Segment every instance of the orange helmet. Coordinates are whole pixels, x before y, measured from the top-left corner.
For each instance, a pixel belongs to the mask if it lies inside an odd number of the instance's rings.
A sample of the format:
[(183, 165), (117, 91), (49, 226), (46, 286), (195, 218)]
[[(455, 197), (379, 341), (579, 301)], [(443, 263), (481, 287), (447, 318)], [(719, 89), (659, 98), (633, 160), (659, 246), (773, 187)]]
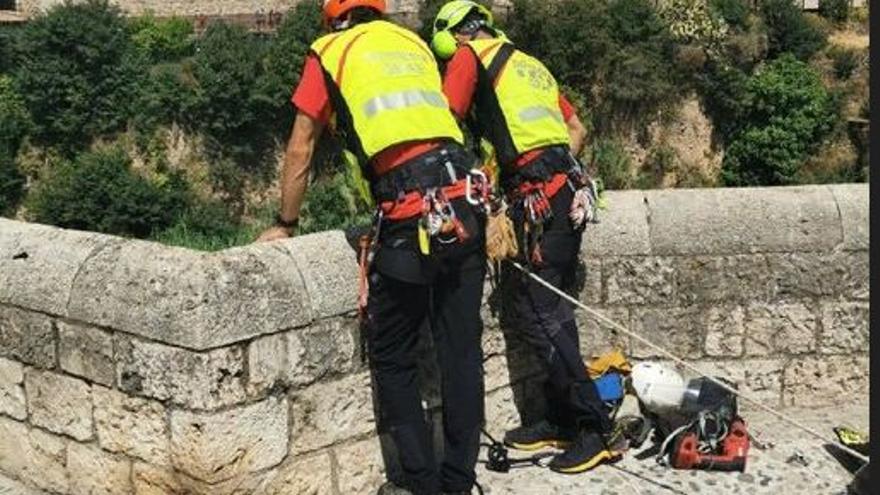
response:
[(323, 7), (323, 16), (325, 25), (329, 25), (332, 20), (337, 18), (354, 8), (359, 7), (367, 7), (372, 8), (384, 14), (386, 11), (386, 4), (385, 0), (324, 0)]

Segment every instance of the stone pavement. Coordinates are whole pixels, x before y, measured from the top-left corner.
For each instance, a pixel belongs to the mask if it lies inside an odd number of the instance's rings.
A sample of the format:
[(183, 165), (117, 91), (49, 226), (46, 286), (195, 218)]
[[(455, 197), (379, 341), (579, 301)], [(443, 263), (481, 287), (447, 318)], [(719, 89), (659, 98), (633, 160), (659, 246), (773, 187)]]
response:
[[(692, 495), (704, 493), (714, 494), (782, 495), (791, 493), (817, 495), (843, 495), (852, 476), (822, 448), (820, 442), (766, 413), (748, 412), (743, 414), (753, 435), (768, 445), (766, 450), (759, 450), (753, 442), (745, 473), (731, 473), (671, 470), (657, 465), (652, 454), (640, 460), (640, 454), (650, 450), (650, 442), (640, 450), (631, 452), (621, 461), (611, 466), (603, 466), (592, 472), (575, 475), (562, 475), (535, 466), (515, 467), (508, 473), (489, 472), (481, 464), (477, 474), (486, 494), (499, 495), (549, 495), (553, 494), (634, 495)], [(846, 424), (862, 431), (868, 431), (869, 409), (866, 402), (816, 409), (787, 409), (783, 411), (814, 429), (832, 436), (831, 427)], [(33, 490), (0, 476), (0, 495), (46, 495)], [(808, 465), (785, 462), (797, 451), (802, 453)], [(521, 453), (510, 451), (511, 457), (521, 457)]]
[[(766, 450), (760, 450), (752, 443), (745, 473), (728, 473), (670, 469), (658, 465), (651, 454), (639, 461), (640, 454), (652, 449), (649, 441), (640, 450), (632, 451), (621, 461), (611, 466), (601, 467), (592, 472), (575, 475), (562, 475), (535, 466), (515, 467), (508, 473), (493, 473), (481, 466), (478, 475), (486, 494), (499, 495), (515, 494), (542, 495), (558, 494), (633, 495), (668, 495), (721, 494), (776, 495), (788, 494), (841, 495), (846, 493), (846, 486), (852, 478), (848, 471), (825, 451), (820, 441), (764, 412), (744, 412), (744, 416), (750, 431), (759, 441), (770, 444)], [(832, 427), (844, 424), (866, 432), (869, 421), (869, 409), (866, 402), (816, 410), (802, 409), (787, 409), (783, 411), (820, 433), (828, 433), (830, 439), (834, 438)], [(807, 466), (786, 462), (796, 451), (800, 451), (807, 462)], [(509, 451), (511, 457), (523, 457), (521, 453)]]

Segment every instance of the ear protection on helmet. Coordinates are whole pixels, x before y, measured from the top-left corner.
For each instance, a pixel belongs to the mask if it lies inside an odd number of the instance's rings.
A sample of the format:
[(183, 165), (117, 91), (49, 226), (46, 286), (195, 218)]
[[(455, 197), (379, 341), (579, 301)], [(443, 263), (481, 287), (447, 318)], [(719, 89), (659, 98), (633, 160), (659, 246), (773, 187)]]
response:
[(431, 47), (437, 57), (443, 60), (450, 59), (457, 49), (457, 41), (450, 31), (445, 29), (441, 31), (437, 31), (432, 37), (431, 42)]

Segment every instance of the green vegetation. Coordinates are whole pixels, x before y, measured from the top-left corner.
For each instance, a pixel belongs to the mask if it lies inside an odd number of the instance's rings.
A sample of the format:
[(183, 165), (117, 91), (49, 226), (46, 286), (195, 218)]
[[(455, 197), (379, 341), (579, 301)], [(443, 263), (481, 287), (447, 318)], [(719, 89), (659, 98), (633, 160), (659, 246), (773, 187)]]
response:
[(155, 230), (159, 230), (171, 225), (177, 215), (185, 210), (187, 203), (188, 186), (179, 175), (172, 174), (155, 183), (134, 173), (131, 167), (131, 160), (121, 148), (109, 147), (91, 152), (82, 153), (73, 161), (65, 160), (54, 165), (48, 177), (41, 181), (28, 197), (28, 208), (36, 221), (69, 228), (140, 237), (147, 237)]
[[(57, 225), (145, 238), (201, 249), (218, 249), (249, 242), (271, 221), (277, 208), (277, 192), (266, 193), (277, 179), (278, 157), (290, 131), (295, 111), (289, 102), (311, 42), (321, 34), (320, 10), (315, 2), (299, 2), (273, 34), (254, 34), (234, 24), (213, 23), (198, 36), (187, 19), (127, 18), (106, 0), (87, 0), (60, 4), (22, 26), (0, 26), (0, 212)], [(848, 26), (859, 31), (867, 24), (866, 9), (849, 10), (846, 0), (822, 0), (819, 16), (804, 13), (789, 0), (764, 0), (756, 11), (747, 0), (514, 0), (509, 15), (498, 18), (499, 25), (520, 48), (544, 61), (556, 76), (590, 133), (584, 156), (609, 188), (785, 184), (862, 179), (867, 147), (851, 144), (843, 115), (867, 117), (867, 75), (861, 50), (825, 44), (830, 31)], [(371, 211), (356, 194), (341, 163), (339, 142), (325, 134), (316, 148), (311, 189), (304, 205), (300, 233), (367, 223)], [(713, 124), (714, 145), (725, 153), (720, 178), (715, 168), (709, 173), (652, 132), (675, 116), (683, 99), (696, 95)], [(430, 20), (444, 0), (428, 0), (422, 14), (422, 36), (430, 35)]]
[(820, 80), (819, 75), (805, 63), (798, 60), (791, 55), (785, 55), (769, 64), (750, 78), (746, 84), (745, 104), (739, 128), (734, 131), (724, 159), (723, 172), (724, 182), (729, 185), (781, 185), (794, 183), (798, 171), (806, 157), (817, 148), (832, 129), (835, 121), (835, 102)]

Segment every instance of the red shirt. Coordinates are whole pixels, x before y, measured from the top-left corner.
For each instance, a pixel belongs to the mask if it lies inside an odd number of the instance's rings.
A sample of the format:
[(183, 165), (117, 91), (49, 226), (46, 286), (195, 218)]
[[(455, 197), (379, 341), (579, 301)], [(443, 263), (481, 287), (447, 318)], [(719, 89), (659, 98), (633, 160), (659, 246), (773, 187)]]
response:
[[(333, 111), (321, 65), (317, 58), (313, 55), (307, 55), (300, 81), (291, 98), (293, 104), (302, 112), (325, 125), (329, 123)], [(438, 141), (417, 141), (398, 144), (381, 151), (373, 159), (375, 172), (380, 175), (409, 160), (438, 146)]]
[[(465, 118), (472, 104), (478, 78), (478, 60), (476, 54), (469, 47), (459, 47), (447, 65), (446, 71), (443, 82), (443, 90), (449, 102), (451, 109), (460, 120)], [(577, 114), (573, 106), (560, 92), (559, 99), (559, 106), (565, 122)], [(538, 150), (525, 152), (517, 161), (518, 166), (526, 163), (537, 155)]]

